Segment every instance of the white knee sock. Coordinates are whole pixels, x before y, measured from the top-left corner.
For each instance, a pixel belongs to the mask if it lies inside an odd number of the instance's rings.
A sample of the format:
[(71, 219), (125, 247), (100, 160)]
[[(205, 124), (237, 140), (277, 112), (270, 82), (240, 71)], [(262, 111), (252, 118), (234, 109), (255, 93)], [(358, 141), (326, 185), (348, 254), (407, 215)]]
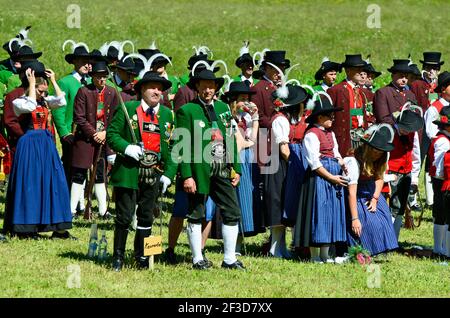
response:
[(222, 227), (222, 233), (224, 244), (224, 262), (228, 264), (232, 264), (237, 261), (235, 253), (236, 249), (236, 244), (239, 228), (238, 230), (238, 225), (227, 225), (223, 224)]
[(97, 183), (94, 185), (94, 189), (98, 204), (98, 207), (99, 213), (102, 217), (106, 212), (107, 206), (106, 200), (107, 196), (105, 183)]
[(329, 258), (329, 246), (321, 246), (320, 249), (320, 259), (324, 262), (326, 262)]
[(271, 228), (271, 244), (270, 253), (272, 256), (282, 258), (283, 256), (282, 252), (280, 247), (282, 238), (283, 237), (284, 227), (282, 226), (275, 226)]
[(195, 264), (202, 260), (203, 260), (202, 251), (202, 225), (200, 224), (196, 224), (187, 222), (187, 233), (191, 250), (193, 259), (193, 264)]
[(84, 186), (81, 184), (76, 183), (72, 183), (71, 189), (70, 202), (70, 208), (73, 216), (76, 212), (76, 210), (80, 195), (83, 195), (84, 197)]
[(439, 254), (445, 254), (444, 249), (443, 251), (443, 246), (445, 239), (446, 233), (445, 229), (445, 225), (434, 224), (433, 228), (433, 232), (434, 242), (433, 252)]
[(447, 231), (446, 234), (446, 256), (449, 257), (450, 257), (450, 231)]
[(425, 185), (426, 199), (427, 205), (431, 206), (431, 204), (432, 206), (434, 201), (433, 199), (434, 193), (432, 185), (431, 177), (430, 177), (429, 173), (426, 173), (425, 176)]
[(395, 234), (397, 238), (398, 241), (399, 239), (400, 230), (402, 226), (403, 215), (397, 215), (394, 221), (394, 228)]
[(82, 185), (82, 190), (79, 197), (79, 201), (76, 203), (80, 202), (79, 203), (80, 210), (84, 210), (85, 208), (85, 193), (84, 195), (86, 182), (85, 180)]

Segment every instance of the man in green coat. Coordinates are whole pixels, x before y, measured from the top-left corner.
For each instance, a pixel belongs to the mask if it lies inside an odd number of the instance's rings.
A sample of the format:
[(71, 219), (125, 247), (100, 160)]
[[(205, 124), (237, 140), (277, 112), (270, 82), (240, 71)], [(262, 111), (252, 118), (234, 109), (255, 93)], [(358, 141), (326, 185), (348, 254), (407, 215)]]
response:
[(107, 141), (110, 147), (117, 155), (112, 169), (110, 182), (114, 187), (115, 195), (116, 213), (114, 239), (113, 270), (120, 271), (123, 265), (126, 242), (129, 227), (132, 221), (136, 204), (139, 205), (136, 212), (137, 218), (137, 225), (134, 245), (135, 257), (138, 268), (143, 269), (149, 267), (149, 258), (143, 255), (144, 251), (144, 238), (150, 236), (153, 219), (153, 214), (159, 194), (160, 183), (164, 194), (176, 174), (177, 166), (170, 158), (172, 132), (175, 124), (173, 113), (170, 109), (160, 104), (162, 92), (171, 87), (171, 82), (160, 76), (155, 72), (149, 71), (134, 86), (139, 100), (126, 102), (124, 106), (118, 108), (107, 130)]
[(235, 188), (239, 182), (241, 172), (234, 134), (230, 133), (231, 113), (227, 105), (220, 101), (215, 101), (214, 96), (224, 83), (224, 78), (216, 78), (213, 71), (209, 69), (205, 69), (191, 77), (188, 85), (196, 91), (198, 97), (193, 101), (181, 107), (177, 112), (177, 141), (172, 152), (172, 158), (176, 158), (180, 165), (180, 170), (184, 191), (188, 193), (189, 206), (187, 231), (191, 250), (193, 257), (193, 268), (202, 270), (210, 267), (211, 263), (205, 261), (201, 253), (202, 237), (202, 221), (205, 217), (205, 204), (209, 194), (220, 210), (223, 220), (222, 232), (224, 240), (224, 260), (222, 264), (223, 268), (244, 269), (243, 264), (235, 258), (235, 249), (238, 232), (238, 224), (241, 214), (237, 199)]

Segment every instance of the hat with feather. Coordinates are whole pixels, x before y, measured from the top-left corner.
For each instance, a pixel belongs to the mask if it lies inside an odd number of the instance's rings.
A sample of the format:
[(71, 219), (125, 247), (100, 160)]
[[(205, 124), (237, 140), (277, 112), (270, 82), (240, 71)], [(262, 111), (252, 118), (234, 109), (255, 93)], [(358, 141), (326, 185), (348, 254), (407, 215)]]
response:
[(333, 112), (342, 111), (343, 108), (334, 107), (332, 101), (331, 97), (325, 92), (321, 91), (315, 91), (312, 98), (308, 102), (306, 106), (307, 110), (311, 111), (310, 115), (306, 118), (305, 122), (310, 124), (314, 123), (316, 119), (319, 115), (328, 114)]
[(446, 126), (450, 126), (450, 106), (447, 106), (442, 108), (437, 119), (432, 122), (439, 127)]
[(381, 124), (375, 124), (368, 128), (361, 137), (360, 140), (365, 143), (377, 149), (382, 151), (389, 152), (394, 149), (393, 140), (395, 135), (392, 126), (388, 124), (385, 123)]
[(254, 61), (252, 57), (249, 52), (249, 41), (244, 41), (244, 46), (240, 48), (239, 57), (236, 59), (235, 64), (239, 69), (241, 67), (243, 63), (247, 62), (254, 66), (258, 61)]
[(21, 29), (17, 35), (13, 38), (7, 42), (2, 45), (3, 49), (11, 56), (15, 55), (21, 46), (25, 45), (27, 43), (31, 45), (32, 43), (30, 39), (28, 37), (29, 30), (31, 29), (31, 26), (28, 26), (23, 29)]
[(397, 127), (408, 132), (414, 132), (422, 129), (424, 125), (423, 112), (422, 108), (409, 102), (407, 102), (401, 107), (400, 111), (396, 112), (392, 114), (395, 120)]
[[(228, 71), (226, 63), (222, 60), (218, 60), (214, 61), (210, 64), (206, 61), (200, 60), (194, 64), (190, 73), (190, 78), (187, 84), (188, 87), (196, 91), (196, 83), (202, 80), (213, 80), (217, 85), (217, 91), (219, 91), (224, 84), (226, 78), (222, 77), (216, 77), (215, 73), (216, 71), (216, 65), (223, 64), (227, 77)], [(201, 70), (196, 70), (200, 67)]]
[(121, 42), (117, 41), (107, 42), (102, 45), (99, 50), (101, 54), (109, 64), (113, 64), (118, 62), (119, 61), (123, 58), (125, 54), (124, 47), (128, 44), (130, 45), (132, 49), (132, 53), (134, 53), (135, 49), (133, 42), (130, 41), (130, 40), (126, 40)]
[(323, 79), (323, 75), (331, 71), (335, 71), (340, 73), (342, 69), (342, 67), (340, 63), (330, 61), (328, 57), (324, 57), (322, 61), (322, 62), (321, 66), (317, 72), (316, 72), (314, 77), (316, 81), (319, 81)]
[[(156, 44), (154, 40), (151, 45), (150, 45), (148, 49), (138, 49), (139, 54), (143, 55), (144, 56), (148, 59), (149, 59), (156, 54), (158, 54), (162, 53), (156, 46)], [(170, 62), (172, 61), (172, 57), (169, 56), (166, 58), (162, 56), (158, 56), (158, 57), (154, 59), (152, 63), (152, 67), (161, 64), (166, 65)]]
[(71, 44), (72, 46), (72, 53), (67, 54), (65, 55), (65, 59), (69, 64), (73, 64), (73, 61), (78, 58), (89, 58), (92, 56), (89, 52), (89, 47), (83, 42), (78, 42), (78, 43), (72, 40), (67, 40), (63, 43), (62, 50), (64, 51), (67, 44)]

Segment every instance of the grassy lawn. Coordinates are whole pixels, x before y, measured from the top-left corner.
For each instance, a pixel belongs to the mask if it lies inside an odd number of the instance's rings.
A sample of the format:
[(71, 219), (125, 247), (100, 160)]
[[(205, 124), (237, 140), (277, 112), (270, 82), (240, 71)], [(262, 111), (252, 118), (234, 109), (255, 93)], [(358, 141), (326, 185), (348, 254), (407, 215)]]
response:
[[(44, 52), (41, 60), (61, 77), (72, 70), (65, 61), (61, 46), (66, 39), (85, 42), (90, 49), (97, 48), (106, 41), (130, 39), (139, 48), (148, 47), (154, 39), (162, 51), (173, 58), (173, 68), (169, 68), (169, 74), (181, 75), (186, 72), (187, 60), (193, 53), (192, 45), (208, 45), (214, 53), (214, 58), (226, 60), (231, 74), (238, 74), (234, 64), (243, 40), (250, 40), (251, 53), (264, 48), (285, 49), (292, 64), (301, 63), (291, 76), (309, 84), (324, 56), (342, 62), (345, 54), (362, 53), (364, 57), (370, 53), (373, 66), (384, 73), (377, 81), (379, 85), (389, 81), (389, 74), (386, 70), (392, 63), (392, 58), (406, 58), (411, 52), (414, 62), (419, 63), (423, 51), (434, 50), (443, 52), (444, 70), (450, 63), (450, 32), (440, 32), (437, 26), (445, 25), (450, 15), (450, 3), (446, 1), (376, 1), (381, 8), (381, 29), (370, 29), (366, 27), (368, 1), (215, 1), (182, 1), (140, 0), (95, 2), (81, 0), (77, 1), (81, 9), (81, 29), (66, 28), (67, 6), (74, 2), (50, 0), (40, 3), (31, 0), (11, 1), (0, 0), (4, 13), (0, 19), (0, 39), (5, 41), (26, 25), (33, 25), (30, 35), (36, 50)], [(379, 288), (369, 288), (368, 283), (374, 275), (358, 264), (333, 265), (329, 264), (316, 264), (267, 258), (260, 255), (260, 246), (268, 239), (268, 233), (246, 240), (248, 254), (240, 258), (248, 269), (245, 273), (219, 269), (223, 257), (221, 241), (210, 240), (207, 245), (208, 256), (214, 263), (214, 269), (200, 272), (191, 269), (189, 248), (186, 235), (182, 232), (177, 252), (185, 261), (176, 266), (167, 265), (157, 256), (154, 271), (138, 271), (130, 267), (117, 274), (110, 270), (111, 257), (104, 263), (86, 258), (90, 228), (90, 223), (76, 219), (72, 233), (79, 241), (65, 241), (44, 239), (36, 241), (12, 239), (7, 243), (0, 245), (0, 297), (276, 297), (450, 297), (450, 268), (433, 260), (412, 258), (397, 253), (375, 261), (379, 267), (381, 282)], [(403, 229), (399, 240), (404, 247), (418, 245), (428, 248), (432, 246), (432, 229), (431, 211), (427, 210), (421, 227), (412, 231)], [(72, 274), (68, 269), (70, 265), (80, 266), (80, 288), (70, 288), (66, 285)], [(99, 228), (107, 230), (108, 250), (112, 255), (113, 221), (99, 221)], [(127, 263), (131, 265), (134, 233), (129, 234)], [(165, 213), (163, 219), (163, 243), (167, 245), (167, 225), (170, 215)], [(0, 211), (4, 211), (4, 204), (0, 203)], [(4, 216), (0, 213), (0, 225)]]

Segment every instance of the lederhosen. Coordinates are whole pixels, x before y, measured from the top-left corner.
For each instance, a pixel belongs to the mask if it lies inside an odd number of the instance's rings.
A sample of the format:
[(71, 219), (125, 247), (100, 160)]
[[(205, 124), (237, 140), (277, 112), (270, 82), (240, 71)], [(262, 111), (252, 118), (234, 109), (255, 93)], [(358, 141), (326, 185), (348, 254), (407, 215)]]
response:
[(159, 180), (162, 173), (162, 166), (160, 150), (161, 139), (159, 122), (157, 114), (150, 115), (144, 112), (140, 104), (136, 110), (141, 138), (141, 146), (143, 149), (143, 157), (139, 163), (139, 179), (138, 190), (119, 187), (115, 187), (116, 203), (116, 211), (117, 213), (116, 224), (119, 223), (123, 228), (127, 228), (131, 223), (136, 204), (138, 205), (136, 212), (138, 223), (138, 227), (147, 228), (152, 226), (154, 216), (153, 214), (156, 207), (156, 202), (159, 195)]
[[(212, 127), (211, 132), (211, 142), (212, 156), (209, 195), (216, 204), (219, 209), (224, 224), (232, 226), (237, 224), (240, 220), (241, 214), (235, 189), (231, 184), (230, 175), (230, 168), (226, 161), (226, 146), (224, 137), (217, 123), (218, 119), (213, 105), (199, 105), (205, 112), (206, 116), (211, 123)], [(187, 216), (189, 223), (201, 223), (205, 216), (206, 211), (205, 206), (208, 196), (205, 194), (196, 193), (194, 194), (189, 194), (189, 212)], [(221, 114), (220, 117), (225, 127), (229, 129), (231, 117), (227, 118), (226, 114)]]

